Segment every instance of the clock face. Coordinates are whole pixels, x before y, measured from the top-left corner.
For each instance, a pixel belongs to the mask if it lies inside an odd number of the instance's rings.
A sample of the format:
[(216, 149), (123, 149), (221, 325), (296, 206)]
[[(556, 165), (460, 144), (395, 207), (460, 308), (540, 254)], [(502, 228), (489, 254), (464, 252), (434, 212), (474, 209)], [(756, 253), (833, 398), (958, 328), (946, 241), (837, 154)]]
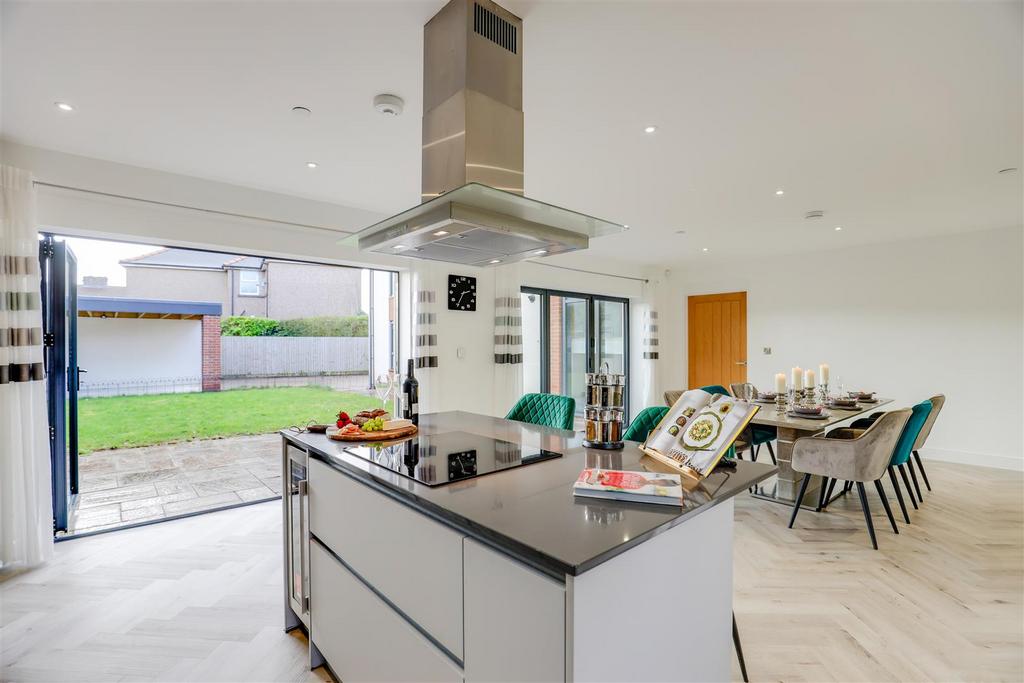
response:
[(476, 299), (477, 295), (476, 286), (476, 277), (462, 276), (451, 274), (448, 277), (448, 310), (476, 311)]

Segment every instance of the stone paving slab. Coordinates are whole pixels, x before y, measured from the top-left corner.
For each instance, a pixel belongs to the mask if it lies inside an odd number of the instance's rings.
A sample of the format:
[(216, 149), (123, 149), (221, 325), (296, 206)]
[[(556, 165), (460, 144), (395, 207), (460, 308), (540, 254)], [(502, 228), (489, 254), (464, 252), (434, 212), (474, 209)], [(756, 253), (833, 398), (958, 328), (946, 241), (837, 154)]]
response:
[(277, 497), (281, 491), (280, 462), (280, 437), (275, 433), (260, 435), (201, 440), (139, 448), (99, 451), (80, 457), (80, 493), (78, 506), (69, 519), (69, 533), (78, 533), (118, 527), (122, 525)]

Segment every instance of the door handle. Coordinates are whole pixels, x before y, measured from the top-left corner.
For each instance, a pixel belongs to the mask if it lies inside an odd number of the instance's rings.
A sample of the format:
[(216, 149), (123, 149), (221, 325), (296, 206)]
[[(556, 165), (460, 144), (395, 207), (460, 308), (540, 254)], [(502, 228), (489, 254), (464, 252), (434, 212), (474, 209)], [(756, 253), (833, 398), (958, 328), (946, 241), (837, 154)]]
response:
[(736, 361), (735, 364), (738, 365), (745, 366), (747, 365), (747, 361)]

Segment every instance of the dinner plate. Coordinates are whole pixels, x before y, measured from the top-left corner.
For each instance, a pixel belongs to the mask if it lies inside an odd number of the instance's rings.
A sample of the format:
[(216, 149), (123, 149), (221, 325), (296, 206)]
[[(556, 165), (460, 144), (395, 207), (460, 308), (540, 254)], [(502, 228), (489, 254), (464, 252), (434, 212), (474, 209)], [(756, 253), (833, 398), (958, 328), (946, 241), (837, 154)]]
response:
[(859, 405), (855, 404), (851, 406), (846, 406), (833, 404), (829, 404), (827, 407), (834, 410), (856, 410), (861, 409)]
[(805, 414), (800, 414), (792, 412), (786, 412), (787, 416), (794, 418), (802, 419), (819, 420), (828, 419), (830, 416), (827, 412), (819, 415)]

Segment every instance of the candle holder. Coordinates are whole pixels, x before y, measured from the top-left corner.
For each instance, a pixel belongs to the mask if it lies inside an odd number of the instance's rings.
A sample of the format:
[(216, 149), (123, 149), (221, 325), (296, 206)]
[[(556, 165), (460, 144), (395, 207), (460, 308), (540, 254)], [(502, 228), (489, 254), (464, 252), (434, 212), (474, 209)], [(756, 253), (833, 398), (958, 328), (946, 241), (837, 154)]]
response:
[(817, 387), (819, 388), (820, 398), (822, 404), (827, 404), (829, 399), (828, 383), (824, 382)]
[(781, 414), (786, 411), (786, 403), (787, 401), (786, 392), (777, 392), (775, 399), (776, 409), (777, 413)]
[(815, 391), (814, 387), (805, 387), (803, 391), (803, 397), (802, 404), (805, 406), (815, 406)]

